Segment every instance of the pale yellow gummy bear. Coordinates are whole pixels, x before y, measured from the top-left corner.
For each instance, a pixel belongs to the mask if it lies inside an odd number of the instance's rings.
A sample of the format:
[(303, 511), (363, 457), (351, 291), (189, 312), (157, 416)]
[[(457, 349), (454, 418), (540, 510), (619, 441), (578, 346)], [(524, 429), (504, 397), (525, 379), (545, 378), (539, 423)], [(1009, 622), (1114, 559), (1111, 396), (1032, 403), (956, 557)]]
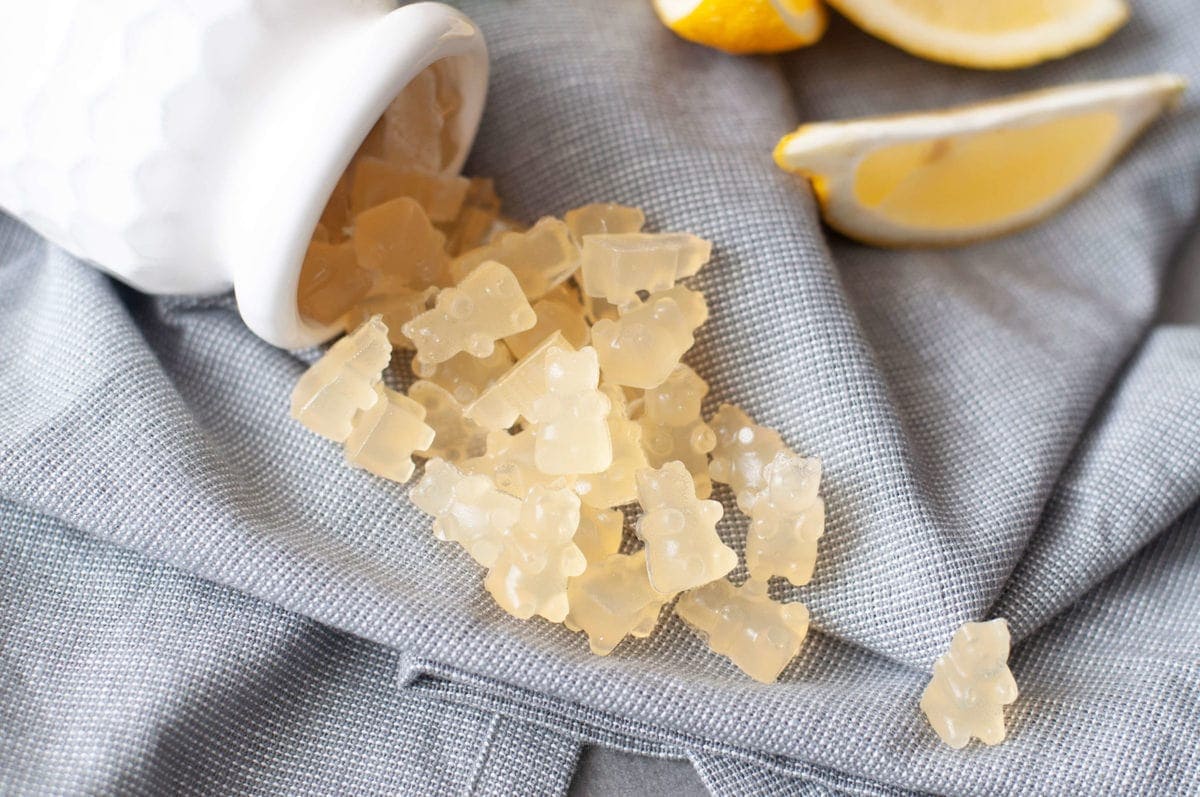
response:
[(410, 197), (400, 197), (363, 211), (355, 217), (353, 236), (354, 249), (360, 265), (364, 268), (387, 276), (394, 282), (402, 282), (415, 289), (447, 284), (445, 274), (448, 258), (444, 251), (444, 235), (434, 227), (420, 205)]
[(553, 622), (563, 622), (569, 610), (567, 591), (569, 579), (584, 572), (588, 562), (573, 541), (580, 519), (580, 501), (570, 489), (534, 486), (521, 503), (520, 519), (512, 528), (500, 556), (485, 578), (485, 586), (502, 609), (519, 618), (526, 619), (538, 614)]
[(390, 161), (408, 164), (415, 170), (433, 173), (440, 172), (452, 153), (444, 153), (443, 134), (446, 111), (439, 99), (439, 77), (435, 69), (429, 68), (417, 74), (386, 109), (381, 120), (382, 124), (381, 151), (367, 154), (380, 154)]
[(426, 458), (437, 457), (452, 463), (457, 463), (480, 454), (484, 451), (487, 432), (464, 416), (461, 404), (447, 391), (436, 383), (425, 380), (418, 380), (409, 387), (408, 396), (426, 409), (425, 421), (435, 432), (434, 444), (415, 453)]
[(394, 163), (376, 157), (362, 157), (355, 162), (350, 205), (357, 213), (400, 197), (410, 197), (422, 206), (430, 220), (437, 222), (448, 222), (456, 219), (464, 201), (470, 180), (461, 176), (432, 174), (412, 170), (405, 165)]
[(824, 531), (824, 504), (818, 493), (821, 474), (821, 463), (819, 459), (802, 457), (790, 451), (781, 451), (763, 469), (764, 488), (752, 507), (746, 545), (746, 562), (751, 578), (766, 580), (773, 576), (782, 576), (795, 586), (804, 585), (811, 580), (817, 555), (818, 540)]
[(1007, 665), (1010, 648), (1010, 634), (1004, 618), (986, 622), (967, 622), (955, 633), (948, 652), (935, 662), (932, 679), (922, 695), (920, 707), (939, 736), (946, 744), (957, 749), (964, 747), (973, 736), (990, 746), (1004, 741), (1006, 734), (1003, 706), (1015, 701), (1018, 696), (1018, 687)]
[(345, 441), (350, 434), (355, 416), (359, 411), (366, 410), (376, 403), (378, 396), (375, 387), (381, 381), (383, 369), (390, 363), (391, 351), (387, 329), (379, 316), (371, 318), (352, 333), (339, 340), (298, 379), (291, 398), (291, 416), (312, 431), (337, 442)]
[(737, 554), (722, 542), (714, 527), (724, 514), (719, 502), (697, 499), (693, 479), (681, 463), (671, 462), (658, 469), (643, 469), (636, 474), (638, 497), (644, 512), (637, 524), (637, 535), (646, 543), (648, 575), (653, 586), (660, 591), (671, 594), (696, 587), (718, 579), (727, 574), (737, 563)]
[(501, 233), (494, 241), (458, 256), (450, 266), (451, 278), (460, 283), (485, 262), (494, 261), (504, 264), (515, 274), (526, 296), (531, 300), (536, 300), (572, 275), (579, 266), (579, 249), (571, 239), (566, 226), (562, 221), (551, 217), (544, 217), (526, 232), (512, 231)]
[(523, 498), (531, 487), (539, 485), (556, 487), (570, 485), (572, 478), (542, 473), (536, 466), (534, 459), (535, 437), (530, 429), (514, 434), (501, 430), (488, 433), (486, 437), (486, 453), (466, 461), (461, 465), (469, 472), (486, 474), (493, 479), (498, 488), (511, 495)]
[(584, 235), (636, 233), (641, 231), (645, 220), (644, 212), (637, 208), (611, 203), (595, 203), (571, 210), (564, 214), (564, 220), (574, 241), (581, 247)]
[(709, 422), (715, 434), (717, 443), (712, 452), (709, 472), (713, 481), (730, 485), (742, 512), (749, 514), (759, 494), (765, 485), (763, 469), (777, 454), (788, 450), (778, 433), (773, 429), (756, 425), (747, 414), (735, 405), (723, 404)]
[(586, 632), (592, 653), (602, 656), (607, 655), (628, 635), (639, 637), (648, 637), (656, 625), (662, 608), (671, 597), (655, 590), (647, 576), (645, 550), (630, 555), (614, 554), (591, 564), (582, 574), (570, 580), (568, 591), (570, 610), (567, 627)]
[(747, 675), (763, 683), (773, 683), (801, 648), (809, 627), (809, 612), (803, 604), (796, 602), (783, 604), (772, 601), (768, 596), (766, 581), (749, 580), (740, 589), (724, 578), (684, 595), (676, 605), (676, 614), (705, 637), (712, 651), (727, 657)]
[(364, 297), (372, 287), (372, 274), (359, 266), (352, 243), (348, 241), (337, 243), (324, 242), (315, 239), (309, 244), (301, 270), (297, 291), (297, 306), (302, 316), (321, 324), (330, 324)]
[(595, 563), (618, 551), (622, 542), (624, 521), (624, 516), (621, 510), (616, 508), (594, 508), (583, 504), (581, 508), (581, 517), (579, 527), (573, 540), (590, 564)]
[(425, 410), (421, 405), (402, 394), (378, 384), (374, 387), (378, 396), (375, 403), (355, 417), (352, 429), (345, 441), (345, 454), (347, 461), (376, 475), (401, 483), (407, 482), (413, 474), (415, 466), (411, 456), (416, 452), (427, 448), (433, 443), (435, 431), (424, 422)]
[(495, 192), (493, 180), (486, 178), (471, 178), (462, 205), (456, 218), (445, 226), (447, 233), (447, 252), (456, 256), (473, 249), (482, 244), (500, 212), (501, 203)]
[(622, 234), (588, 235), (583, 238), (581, 253), (581, 275), (584, 292), (621, 306), (634, 302), (640, 292), (660, 292), (672, 288), (678, 279), (693, 275), (709, 260), (711, 243), (687, 233), (627, 233)]
[(628, 419), (625, 398), (620, 388), (613, 385), (602, 385), (601, 390), (609, 399), (611, 407), (607, 419), (609, 433), (612, 443), (612, 463), (600, 473), (582, 474), (575, 479), (574, 489), (584, 503), (593, 507), (601, 508), (631, 503), (637, 499), (636, 472), (649, 466), (642, 444), (640, 424)]
[(569, 348), (550, 347), (545, 353), (545, 376), (546, 392), (533, 402), (530, 418), (535, 436), (535, 462), (539, 470), (547, 474), (594, 474), (606, 470), (613, 462), (613, 446), (607, 421), (611, 403), (607, 395), (598, 390), (599, 366), (595, 350), (587, 346), (577, 352)]
[(514, 359), (506, 346), (496, 346), (492, 354), (481, 359), (465, 352), (460, 353), (442, 363), (432, 364), (414, 360), (413, 368), (415, 375), (439, 384), (453, 395), (465, 407), (469, 405), (506, 373), (514, 365)]
[(550, 335), (555, 332), (560, 332), (573, 348), (579, 348), (587, 344), (590, 334), (590, 329), (584, 317), (580, 306), (553, 299), (543, 298), (532, 305), (538, 322), (530, 329), (506, 338), (505, 343), (514, 356), (521, 358), (534, 349)]
[(602, 319), (592, 327), (592, 342), (598, 353), (606, 381), (626, 386), (649, 389), (662, 383), (694, 342), (693, 331), (707, 318), (707, 309), (700, 295), (678, 285), (673, 290), (651, 295), (646, 302), (624, 312), (617, 321)]
[(712, 430), (701, 416), (701, 404), (708, 391), (708, 384), (688, 366), (682, 363), (677, 365), (663, 383), (646, 391), (642, 400), (643, 414), (640, 420), (643, 447), (650, 465), (657, 468), (670, 461), (681, 461), (692, 476), (696, 486), (697, 498), (707, 498), (711, 495), (712, 483), (708, 473), (708, 455), (716, 445), (716, 438)]
[(403, 331), (415, 344), (418, 358), (425, 363), (441, 363), (464, 351), (476, 357), (486, 357), (492, 354), (498, 340), (534, 326), (536, 317), (511, 271), (501, 264), (489, 261), (474, 271), (456, 287), (446, 289), (438, 294), (435, 307), (404, 325)]
[(499, 560), (511, 531), (520, 518), (521, 501), (498, 490), (487, 475), (465, 473), (450, 463), (434, 457), (426, 463), (423, 476), (410, 491), (410, 500), (422, 511), (434, 517), (433, 534), (440, 540), (457, 542), (482, 566), (491, 567)]
[(521, 417), (530, 418), (534, 401), (546, 393), (546, 378), (545, 365), (547, 353), (554, 348), (570, 350), (572, 348), (561, 333), (553, 333), (526, 355), (479, 396), (466, 410), (467, 416), (488, 430), (498, 430), (510, 428)]
[(437, 288), (431, 286), (423, 289), (412, 289), (403, 287), (375, 289), (352, 308), (343, 319), (343, 326), (347, 329), (354, 329), (366, 319), (375, 315), (381, 316), (389, 331), (389, 340), (395, 348), (413, 350), (413, 343), (402, 333), (402, 326), (409, 321), (427, 310), (430, 301), (437, 292)]

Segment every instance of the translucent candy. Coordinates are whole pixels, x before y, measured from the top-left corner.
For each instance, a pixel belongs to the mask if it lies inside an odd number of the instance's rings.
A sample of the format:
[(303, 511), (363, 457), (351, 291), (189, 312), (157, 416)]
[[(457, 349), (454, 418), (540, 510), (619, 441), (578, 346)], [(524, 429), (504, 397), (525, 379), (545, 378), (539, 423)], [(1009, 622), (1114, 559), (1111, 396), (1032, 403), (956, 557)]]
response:
[(489, 430), (507, 429), (515, 423), (519, 417), (530, 418), (534, 402), (547, 392), (545, 366), (547, 352), (552, 348), (571, 349), (570, 345), (560, 333), (554, 333), (528, 354), (480, 395), (478, 399), (466, 408), (467, 416)]
[(722, 577), (737, 565), (737, 554), (722, 542), (714, 529), (724, 513), (719, 502), (697, 499), (691, 476), (680, 462), (671, 462), (658, 469), (643, 469), (636, 474), (638, 497), (644, 512), (637, 524), (637, 534), (646, 544), (648, 572), (651, 584), (660, 591), (672, 594), (699, 586)]
[(493, 353), (496, 341), (534, 326), (536, 317), (511, 271), (499, 263), (487, 262), (474, 271), (456, 287), (443, 290), (437, 297), (435, 307), (406, 324), (402, 331), (415, 343), (418, 358), (427, 363), (442, 363), (464, 350), (475, 357), (487, 357)]
[(782, 576), (797, 587), (811, 580), (816, 559), (818, 540), (824, 529), (824, 504), (818, 494), (822, 466), (818, 459), (805, 458), (788, 451), (778, 453), (763, 469), (764, 489), (751, 508), (746, 547), (746, 561), (751, 578), (766, 580), (773, 576)]
[(678, 279), (695, 274), (709, 258), (712, 244), (695, 236), (684, 233), (653, 234), (643, 233), (588, 235), (583, 239), (581, 259), (582, 286), (588, 295), (603, 298), (618, 305), (625, 305), (636, 301), (639, 291), (658, 292), (672, 288)]
[(676, 605), (676, 613), (706, 638), (712, 651), (725, 656), (750, 677), (763, 683), (773, 683), (798, 652), (807, 634), (809, 623), (809, 612), (801, 603), (780, 604), (767, 597), (767, 582), (749, 580), (740, 589), (723, 578), (684, 595)]
[(583, 554), (573, 541), (580, 519), (579, 499), (568, 488), (552, 489), (535, 485), (522, 502), (519, 522), (511, 529), (502, 553), (485, 578), (485, 586), (502, 609), (519, 618), (526, 619), (538, 614), (553, 622), (563, 622), (569, 610), (567, 591), (569, 579), (584, 572), (587, 564)]
[(579, 348), (587, 344), (590, 334), (590, 330), (583, 316), (581, 307), (577, 304), (573, 306), (562, 301), (543, 298), (532, 306), (537, 318), (537, 322), (534, 327), (505, 339), (505, 344), (516, 357), (523, 357), (554, 332), (560, 332), (572, 347)]
[(351, 221), (350, 201), (351, 177), (349, 170), (340, 176), (323, 210), (318, 223), (325, 233), (329, 242), (339, 243), (347, 238), (346, 230)]
[(568, 348), (550, 347), (545, 354), (545, 376), (546, 392), (533, 401), (531, 418), (535, 438), (535, 461), (539, 470), (547, 474), (586, 474), (599, 473), (609, 468), (613, 460), (613, 447), (607, 420), (611, 405), (609, 398), (597, 389), (599, 381), (599, 366), (595, 350), (589, 346), (576, 352)]
[(581, 517), (579, 526), (574, 537), (574, 541), (590, 564), (595, 563), (618, 551), (622, 543), (624, 520), (621, 510), (613, 508), (593, 508), (583, 504), (581, 508)]
[(517, 524), (521, 513), (521, 501), (499, 491), (487, 476), (479, 474), (466, 474), (450, 463), (436, 458), (426, 462), (423, 476), (410, 492), (410, 498), (415, 506), (434, 517), (433, 532), (438, 539), (457, 542), (482, 566), (491, 567), (499, 560), (512, 527)]
[(372, 407), (379, 397), (374, 388), (381, 382), (383, 369), (390, 363), (391, 348), (387, 338), (387, 328), (379, 317), (373, 317), (352, 333), (339, 340), (301, 376), (293, 391), (291, 399), (291, 416), (312, 431), (337, 442), (345, 441), (350, 434), (355, 416), (358, 412)]
[(489, 357), (479, 358), (463, 352), (442, 363), (432, 364), (414, 360), (413, 368), (415, 375), (439, 384), (453, 395), (466, 408), (510, 369), (514, 363), (513, 357), (505, 346), (497, 346)]
[(717, 445), (713, 430), (701, 418), (701, 404), (709, 386), (687, 365), (679, 364), (662, 384), (645, 392), (642, 402), (643, 414), (640, 420), (643, 446), (650, 466), (660, 467), (667, 462), (679, 460), (691, 474), (695, 483), (697, 498), (708, 498), (711, 494), (712, 484), (708, 472), (708, 454)]
[(479, 455), (484, 451), (487, 432), (464, 416), (462, 406), (452, 395), (439, 385), (428, 380), (418, 380), (412, 384), (407, 395), (425, 409), (425, 421), (436, 433), (433, 445), (417, 451), (418, 456), (435, 457), (454, 463)]
[(598, 562), (590, 564), (584, 573), (570, 580), (568, 591), (570, 610), (568, 627), (583, 630), (587, 635), (592, 653), (603, 656), (608, 654), (628, 635), (646, 638), (655, 627), (662, 607), (672, 597), (658, 592), (650, 583), (647, 576), (645, 550), (630, 555), (614, 554)]
[(956, 749), (965, 747), (973, 735), (987, 745), (995, 745), (1004, 740), (1006, 735), (1003, 706), (1015, 701), (1018, 695), (1018, 687), (1007, 665), (1010, 648), (1010, 636), (1005, 619), (997, 619), (987, 622), (968, 622), (954, 634), (948, 653), (935, 661), (932, 679), (922, 695), (920, 707), (939, 736), (945, 743)]
[(408, 197), (400, 197), (364, 211), (356, 215), (353, 235), (354, 247), (359, 263), (363, 268), (387, 275), (394, 281), (418, 289), (433, 285), (446, 285), (445, 271), (448, 259), (444, 251), (445, 237), (432, 225), (420, 204)]
[(455, 259), (450, 266), (450, 273), (455, 282), (461, 282), (484, 262), (494, 261), (504, 264), (515, 274), (525, 295), (531, 300), (536, 300), (572, 275), (579, 266), (579, 250), (571, 239), (564, 222), (551, 217), (544, 217), (526, 232), (506, 232), (498, 236), (494, 242), (466, 252)]
[(647, 389), (660, 385), (670, 374), (683, 355), (693, 344), (693, 331), (700, 323), (695, 300), (699, 295), (680, 286), (669, 292), (651, 295), (647, 301), (622, 314), (618, 321), (600, 320), (592, 327), (592, 340), (600, 359), (606, 382)]
[(410, 197), (420, 204), (433, 222), (447, 222), (456, 219), (463, 204), (469, 184), (468, 178), (452, 175), (441, 175), (415, 171), (403, 164), (398, 164), (374, 157), (362, 157), (355, 162), (351, 196), (351, 206), (355, 212), (361, 212), (396, 198)]
[(522, 499), (534, 485), (559, 487), (571, 484), (570, 478), (542, 473), (536, 466), (534, 459), (535, 438), (531, 429), (514, 434), (501, 430), (488, 433), (486, 437), (486, 452), (481, 456), (465, 461), (462, 466), (465, 470), (490, 476), (499, 489)]
[(383, 115), (382, 156), (391, 161), (408, 164), (414, 170), (436, 173), (442, 170), (445, 160), (442, 150), (442, 138), (444, 117), (438, 96), (438, 78), (433, 69), (426, 69), (417, 75), (388, 106)]
[(422, 406), (404, 395), (377, 384), (375, 388), (378, 398), (371, 407), (362, 411), (355, 417), (352, 429), (345, 441), (345, 453), (347, 461), (374, 474), (399, 483), (408, 482), (416, 468), (411, 457), (416, 451), (426, 449), (433, 443), (435, 433), (431, 427), (424, 423), (425, 410)]
[(564, 216), (564, 220), (576, 245), (582, 245), (583, 236), (595, 234), (611, 234), (636, 233), (641, 230), (645, 220), (644, 214), (640, 209), (612, 203), (599, 203), (588, 205), (568, 211)]
[(588, 296), (583, 292), (581, 299), (585, 317), (592, 325), (603, 319), (616, 322), (620, 317), (620, 309), (617, 305), (613, 304), (602, 298)]
[(447, 225), (447, 250), (451, 255), (456, 256), (483, 244), (500, 211), (501, 203), (495, 193), (493, 181), (485, 178), (471, 178), (460, 210), (453, 222)]
[(375, 315), (381, 316), (389, 331), (388, 338), (394, 348), (405, 349), (414, 349), (413, 343), (402, 332), (403, 325), (428, 309), (429, 302), (438, 291), (434, 286), (419, 290), (401, 287), (396, 289), (377, 293), (374, 289), (351, 309), (343, 319), (343, 326), (347, 329), (354, 329), (366, 319)]
[(709, 473), (713, 481), (730, 485), (742, 512), (750, 514), (755, 501), (765, 485), (763, 469), (777, 454), (788, 450), (776, 430), (756, 425), (744, 411), (734, 405), (723, 404), (709, 421), (717, 440), (709, 467)]
[(612, 443), (612, 462), (606, 469), (599, 473), (579, 475), (575, 480), (574, 489), (584, 503), (593, 507), (601, 508), (631, 503), (637, 499), (636, 472), (649, 466), (641, 441), (641, 428), (636, 421), (629, 420), (626, 414), (625, 399), (619, 387), (604, 384), (600, 389), (609, 399), (611, 406), (607, 420), (609, 433)]
[(359, 266), (352, 244), (348, 241), (330, 243), (313, 240), (309, 244), (301, 270), (297, 292), (297, 305), (302, 316), (321, 324), (331, 324), (349, 310), (368, 293), (372, 285), (372, 275)]

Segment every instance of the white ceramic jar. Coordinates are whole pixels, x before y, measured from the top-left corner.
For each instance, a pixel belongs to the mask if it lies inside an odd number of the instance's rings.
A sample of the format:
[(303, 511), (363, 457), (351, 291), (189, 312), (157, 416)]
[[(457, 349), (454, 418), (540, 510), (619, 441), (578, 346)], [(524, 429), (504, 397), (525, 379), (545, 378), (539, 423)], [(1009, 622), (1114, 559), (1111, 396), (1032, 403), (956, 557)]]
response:
[(297, 284), (304, 253), (321, 210), (352, 155), (392, 99), (424, 68), (443, 58), (463, 100), (454, 122), (460, 146), (451, 170), (458, 172), (480, 121), (487, 85), (487, 52), (479, 29), (458, 11), (436, 2), (397, 7), (390, 0), (12, 0), (0, 28), (0, 205), (54, 242), (143, 291), (160, 294), (213, 293), (234, 288), (241, 316), (254, 332), (274, 345), (296, 349), (328, 339), (336, 330), (307, 322), (296, 309)]

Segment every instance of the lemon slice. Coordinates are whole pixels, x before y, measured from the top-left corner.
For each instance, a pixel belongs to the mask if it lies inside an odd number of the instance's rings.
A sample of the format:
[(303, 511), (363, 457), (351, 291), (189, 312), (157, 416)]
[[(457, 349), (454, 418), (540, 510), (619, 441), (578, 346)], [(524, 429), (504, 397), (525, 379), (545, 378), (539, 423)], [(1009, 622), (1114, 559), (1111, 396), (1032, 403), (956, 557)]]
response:
[(1162, 74), (1127, 79), (1079, 84), (936, 112), (803, 125), (778, 143), (774, 158), (783, 169), (802, 174), (810, 179), (827, 223), (851, 237), (873, 244), (902, 246), (953, 245), (996, 235), (1039, 221), (1061, 207), (1101, 175), (1127, 145), (1181, 93), (1185, 82), (1178, 76)]
[(793, 49), (816, 42), (824, 32), (827, 20), (824, 10), (817, 0), (654, 0), (655, 10), (665, 25), (682, 38), (734, 54), (774, 53)]
[(1098, 44), (1124, 23), (1129, 14), (1124, 0), (828, 0), (832, 5), (861, 28), (880, 38), (921, 57), (968, 67), (995, 69), (1023, 67)]

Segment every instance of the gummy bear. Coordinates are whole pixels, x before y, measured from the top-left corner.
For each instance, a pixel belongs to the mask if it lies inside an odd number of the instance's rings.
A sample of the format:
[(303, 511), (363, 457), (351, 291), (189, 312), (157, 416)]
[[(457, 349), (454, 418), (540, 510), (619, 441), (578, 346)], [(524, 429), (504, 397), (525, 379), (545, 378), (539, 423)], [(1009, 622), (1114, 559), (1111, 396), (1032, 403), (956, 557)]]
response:
[(502, 609), (519, 618), (527, 619), (537, 614), (553, 622), (563, 622), (569, 610), (567, 591), (569, 578), (583, 573), (588, 563), (573, 541), (580, 519), (579, 499), (569, 489), (534, 486), (522, 502), (519, 522), (512, 527), (502, 553), (485, 578), (485, 586)]
[(622, 542), (624, 521), (624, 516), (620, 509), (612, 508), (594, 508), (583, 504), (581, 508), (581, 517), (579, 526), (574, 537), (574, 541), (590, 564), (595, 563), (618, 551)]
[(592, 653), (602, 656), (607, 655), (628, 635), (646, 638), (657, 624), (661, 609), (672, 596), (660, 593), (652, 586), (647, 576), (646, 553), (642, 550), (630, 555), (613, 554), (598, 562), (593, 563), (580, 575), (570, 580), (568, 591), (570, 613), (567, 622), (569, 628), (583, 630), (587, 635)]
[(467, 416), (489, 430), (507, 429), (515, 423), (519, 417), (530, 418), (534, 401), (546, 393), (546, 377), (545, 366), (547, 353), (554, 348), (571, 350), (572, 348), (561, 333), (553, 333), (526, 355), (479, 396), (466, 410)]
[(453, 279), (459, 283), (486, 261), (496, 261), (511, 269), (516, 276), (525, 295), (531, 300), (536, 300), (572, 275), (579, 266), (579, 250), (571, 239), (565, 223), (552, 217), (544, 217), (526, 232), (509, 231), (501, 234), (492, 242), (458, 256), (451, 265), (450, 272)]
[(477, 399), (513, 366), (515, 360), (505, 346), (496, 346), (492, 354), (481, 359), (465, 352), (461, 352), (448, 360), (439, 364), (424, 363), (418, 360), (413, 362), (413, 369), (417, 376), (439, 384), (454, 396), (465, 408)]
[(649, 466), (642, 445), (640, 424), (627, 418), (625, 400), (620, 388), (612, 385), (602, 385), (601, 390), (609, 399), (611, 407), (607, 419), (609, 435), (612, 442), (612, 458), (610, 466), (596, 474), (581, 474), (575, 480), (574, 489), (584, 503), (599, 508), (621, 505), (635, 501), (638, 497), (634, 473)]
[(560, 332), (572, 347), (578, 348), (587, 344), (590, 332), (579, 305), (573, 306), (566, 302), (544, 298), (532, 305), (538, 321), (533, 328), (505, 338), (505, 343), (514, 356), (522, 358), (554, 332)]
[(329, 351), (303, 374), (294, 388), (291, 399), (291, 415), (312, 431), (337, 442), (345, 441), (350, 434), (355, 415), (375, 404), (378, 398), (375, 387), (381, 381), (383, 369), (390, 363), (391, 352), (386, 325), (375, 315), (352, 333), (333, 344)]
[(640, 291), (653, 293), (671, 289), (677, 280), (695, 274), (709, 258), (711, 244), (695, 236), (684, 233), (653, 234), (645, 233), (589, 235), (583, 239), (581, 254), (581, 272), (584, 291), (590, 296), (601, 297), (612, 303), (622, 306), (635, 302)]
[(607, 418), (611, 405), (609, 398), (597, 389), (599, 381), (599, 366), (595, 350), (589, 346), (576, 352), (568, 348), (551, 347), (545, 353), (545, 375), (546, 393), (534, 400), (530, 417), (535, 435), (535, 461), (538, 469), (547, 474), (589, 474), (603, 472), (613, 463), (613, 448)]
[(425, 409), (415, 401), (382, 385), (376, 384), (377, 400), (373, 405), (355, 416), (352, 429), (345, 441), (345, 453), (347, 461), (376, 475), (401, 483), (408, 482), (416, 468), (411, 456), (416, 452), (427, 448), (434, 442), (435, 430), (424, 423)]
[(427, 68), (415, 76), (385, 110), (382, 119), (381, 153), (372, 152), (367, 154), (380, 154), (388, 160), (407, 164), (415, 170), (433, 173), (441, 171), (447, 159), (442, 151), (444, 118), (438, 95), (438, 77), (433, 69)]
[(734, 405), (723, 404), (709, 421), (717, 440), (708, 470), (713, 481), (730, 485), (742, 512), (750, 514), (755, 501), (765, 485), (762, 469), (779, 453), (788, 450), (778, 433), (773, 429), (756, 425), (743, 410)]
[(345, 241), (336, 244), (314, 240), (309, 244), (301, 270), (297, 292), (297, 304), (301, 315), (320, 324), (330, 324), (352, 307), (371, 289), (372, 275), (359, 266), (352, 243)]
[(766, 580), (773, 576), (782, 576), (795, 586), (804, 585), (811, 580), (817, 554), (817, 542), (824, 529), (824, 503), (817, 494), (821, 475), (821, 462), (817, 459), (804, 458), (789, 451), (781, 451), (763, 469), (764, 489), (751, 508), (746, 547), (746, 561), (751, 578)]
[(457, 542), (482, 566), (491, 568), (499, 559), (513, 526), (517, 524), (521, 513), (521, 500), (499, 491), (487, 476), (479, 474), (465, 474), (451, 463), (435, 458), (426, 463), (423, 476), (410, 492), (410, 500), (422, 511), (434, 517), (433, 532), (437, 539)]
[(693, 298), (699, 295), (678, 285), (673, 291), (651, 295), (646, 302), (627, 311), (616, 321), (601, 319), (592, 327), (592, 340), (600, 359), (606, 381), (628, 386), (647, 389), (655, 387), (666, 379), (684, 354), (693, 344), (693, 331), (700, 323)]
[(410, 197), (399, 197), (359, 213), (355, 218), (353, 240), (358, 262), (363, 268), (387, 275), (396, 281), (402, 281), (410, 287), (419, 289), (432, 285), (446, 285), (445, 271), (448, 259), (444, 251), (444, 236), (433, 226), (422, 207)]
[(955, 633), (948, 652), (934, 663), (932, 679), (922, 695), (920, 707), (939, 736), (946, 744), (957, 749), (965, 747), (973, 735), (989, 746), (1004, 741), (1006, 734), (1003, 706), (1015, 701), (1018, 696), (1018, 687), (1007, 665), (1010, 647), (1010, 635), (1005, 619), (996, 619), (988, 622), (967, 622)]
[(797, 602), (782, 604), (773, 601), (767, 596), (767, 582), (749, 580), (740, 589), (724, 578), (684, 595), (676, 605), (676, 614), (705, 637), (713, 651), (725, 656), (750, 677), (763, 683), (773, 683), (798, 652), (807, 634), (810, 614), (804, 605)]
[(430, 220), (437, 222), (451, 221), (456, 218), (465, 198), (469, 183), (465, 177), (424, 173), (410, 170), (407, 166), (372, 157), (364, 157), (355, 162), (350, 205), (359, 213), (399, 197), (410, 197), (422, 206)]
[(534, 459), (535, 437), (530, 429), (514, 434), (499, 429), (486, 435), (486, 454), (463, 462), (463, 468), (471, 472), (487, 474), (493, 479), (498, 488), (511, 495), (523, 498), (534, 485), (561, 486), (570, 484), (571, 478), (542, 473), (536, 466)]
[(354, 329), (367, 318), (380, 314), (389, 331), (388, 337), (393, 347), (403, 349), (414, 349), (413, 343), (402, 333), (402, 326), (409, 321), (427, 310), (429, 302), (437, 292), (437, 288), (431, 286), (420, 290), (401, 287), (394, 289), (381, 289), (377, 286), (364, 298), (360, 300), (343, 318), (343, 325), (348, 329)]
[(642, 430), (642, 442), (649, 465), (659, 467), (670, 461), (680, 461), (691, 474), (695, 483), (697, 498), (708, 498), (711, 494), (712, 484), (708, 472), (708, 454), (716, 445), (715, 433), (701, 417), (701, 403), (708, 390), (708, 384), (689, 367), (682, 363), (677, 365), (662, 384), (645, 392), (642, 403), (643, 413), (640, 423)]
[(501, 203), (495, 192), (493, 180), (485, 178), (471, 178), (462, 205), (456, 218), (444, 228), (447, 230), (447, 252), (456, 256), (473, 249), (484, 243), (485, 237), (499, 214)]
[(435, 432), (434, 444), (415, 453), (424, 457), (438, 457), (448, 462), (457, 463), (483, 452), (487, 432), (464, 416), (461, 404), (447, 391), (436, 383), (425, 380), (418, 380), (412, 384), (407, 395), (425, 409), (425, 421)]
[(486, 357), (492, 354), (497, 340), (535, 326), (536, 317), (511, 271), (499, 263), (489, 261), (480, 266), (456, 287), (443, 290), (437, 297), (435, 307), (404, 325), (403, 332), (415, 343), (418, 358), (426, 363), (442, 363), (464, 350), (475, 357)]
[(564, 220), (575, 243), (581, 247), (584, 235), (636, 233), (641, 230), (645, 220), (644, 214), (640, 209), (612, 203), (597, 203), (580, 207), (567, 212), (564, 216)]
[(717, 501), (697, 499), (691, 476), (680, 462), (671, 462), (658, 469), (643, 469), (636, 474), (638, 497), (644, 512), (637, 525), (637, 534), (646, 544), (648, 572), (651, 584), (661, 592), (674, 593), (702, 585), (722, 577), (737, 565), (737, 554), (722, 542), (714, 528), (723, 515), (723, 509)]

